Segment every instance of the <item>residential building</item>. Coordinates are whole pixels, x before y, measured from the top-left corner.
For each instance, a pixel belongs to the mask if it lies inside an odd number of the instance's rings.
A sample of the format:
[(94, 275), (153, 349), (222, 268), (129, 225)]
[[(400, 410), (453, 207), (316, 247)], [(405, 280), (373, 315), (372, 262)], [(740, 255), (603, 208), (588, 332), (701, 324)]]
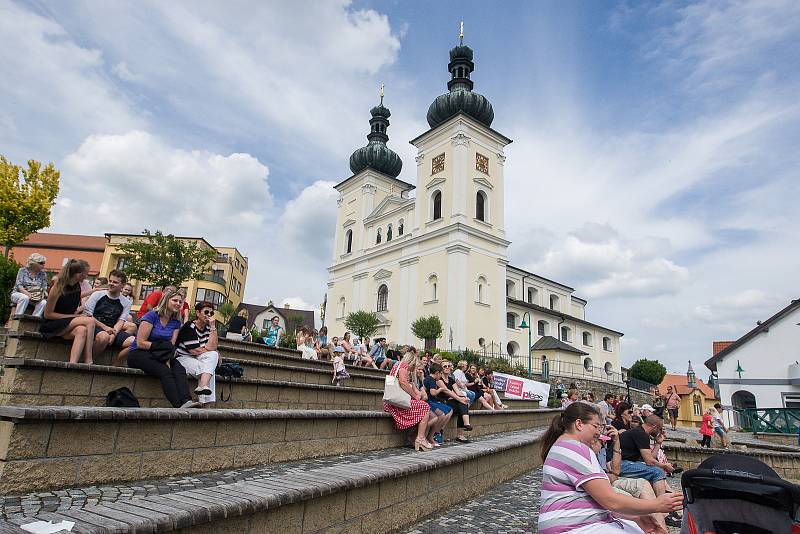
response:
[(68, 259), (82, 259), (88, 262), (90, 266), (89, 275), (92, 279), (100, 273), (106, 242), (105, 236), (97, 236), (38, 232), (30, 235), (25, 242), (13, 248), (11, 252), (16, 262), (24, 265), (31, 253), (41, 253), (47, 260), (45, 269), (49, 276), (57, 274)]
[[(234, 247), (214, 247), (201, 237), (178, 237), (183, 241), (194, 242), (204, 248), (213, 249), (217, 253), (207, 275), (201, 279), (185, 281), (182, 285), (187, 291), (187, 299), (192, 308), (197, 301), (209, 301), (216, 309), (225, 302), (230, 301), (236, 309), (242, 303), (248, 270), (248, 260)], [(100, 270), (101, 275), (105, 276), (113, 269), (126, 270), (126, 256), (118, 249), (122, 243), (143, 239), (140, 234), (117, 234), (107, 233), (105, 237), (106, 243)], [(130, 280), (134, 287), (134, 299), (133, 309), (137, 310), (146, 296), (158, 288), (147, 281)], [(222, 318), (217, 312), (216, 319), (222, 322)]]
[(410, 324), (420, 316), (438, 315), (444, 325), (444, 336), (438, 346), (527, 355), (529, 330), (520, 327), (523, 318), (531, 329), (531, 345), (549, 336), (565, 345), (551, 355), (565, 364), (620, 375), (620, 337), (624, 334), (586, 319), (587, 301), (575, 295), (572, 287), (510, 265), (504, 221), (504, 148), (513, 141), (491, 127), (495, 115), (488, 99), (472, 90), (473, 50), (461, 44), (450, 51), (448, 92), (436, 98), (427, 111), (428, 130), (410, 142), (418, 149), (416, 186), (398, 179), (403, 163), (387, 145), (390, 111), (381, 103), (372, 109), (367, 146), (355, 150), (350, 159), (351, 176), (334, 186), (339, 193), (333, 257), (329, 272), (326, 322), (332, 332), (345, 332), (344, 319), (349, 312), (360, 310), (376, 311), (380, 322), (379, 334), (396, 343), (423, 344), (410, 332)]
[(796, 299), (764, 321), (758, 321), (754, 328), (733, 342), (714, 342), (728, 344), (704, 363), (714, 374), (723, 405), (735, 408), (800, 408), (800, 312), (800, 299)]
[(247, 328), (251, 329), (254, 324), (259, 330), (263, 330), (267, 328), (272, 318), (276, 316), (279, 318), (279, 324), (284, 330), (293, 332), (298, 326), (307, 325), (313, 328), (315, 323), (314, 311), (290, 308), (288, 304), (280, 307), (270, 304), (264, 306), (255, 304), (241, 303), (237, 310), (237, 314), (242, 310), (247, 310)]
[(707, 408), (711, 408), (720, 401), (716, 398), (714, 390), (700, 379), (692, 378), (679, 374), (666, 374), (659, 386), (660, 394), (666, 394), (668, 386), (672, 386), (673, 389), (681, 398), (678, 416), (678, 426), (694, 427), (699, 428), (701, 424), (703, 414)]

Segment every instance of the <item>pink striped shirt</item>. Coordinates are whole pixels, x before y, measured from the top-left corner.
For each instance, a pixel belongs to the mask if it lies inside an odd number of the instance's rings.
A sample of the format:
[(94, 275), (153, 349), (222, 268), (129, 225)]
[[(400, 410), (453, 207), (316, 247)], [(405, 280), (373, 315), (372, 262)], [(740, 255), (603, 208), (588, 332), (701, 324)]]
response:
[(581, 488), (586, 481), (608, 477), (599, 464), (596, 456), (587, 445), (571, 439), (559, 439), (551, 448), (544, 463), (538, 526), (538, 534), (561, 534), (591, 524), (615, 523), (612, 515)]

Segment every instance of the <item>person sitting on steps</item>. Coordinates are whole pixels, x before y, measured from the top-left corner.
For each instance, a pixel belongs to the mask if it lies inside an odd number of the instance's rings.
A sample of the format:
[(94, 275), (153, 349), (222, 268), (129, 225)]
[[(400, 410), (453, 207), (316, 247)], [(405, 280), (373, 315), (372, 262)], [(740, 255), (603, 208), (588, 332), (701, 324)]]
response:
[(82, 354), (84, 363), (93, 364), (92, 347), (95, 329), (95, 322), (93, 318), (83, 315), (81, 311), (81, 283), (86, 279), (89, 269), (89, 265), (85, 260), (71, 259), (64, 263), (57, 280), (50, 289), (44, 311), (44, 320), (40, 326), (40, 332), (45, 339), (56, 337), (72, 340), (69, 362), (77, 364)]
[(417, 425), (417, 430), (414, 448), (418, 451), (428, 451), (433, 449), (433, 444), (426, 439), (429, 423), (432, 417), (428, 404), (423, 400), (420, 390), (415, 387), (415, 378), (416, 369), (420, 364), (418, 356), (415, 351), (408, 351), (400, 362), (394, 365), (390, 372), (391, 375), (396, 377), (400, 388), (411, 396), (410, 407), (406, 409), (384, 402), (383, 409), (393, 417), (396, 430), (405, 430)]
[(107, 289), (93, 293), (85, 302), (83, 313), (88, 316), (94, 318), (96, 330), (93, 346), (93, 353), (95, 357), (103, 352), (109, 345), (122, 349), (112, 360), (112, 365), (120, 365), (125, 360), (136, 331), (136, 324), (126, 321), (130, 314), (131, 300), (123, 296), (121, 290), (128, 277), (125, 273), (115, 269), (110, 272), (107, 281)]
[(15, 315), (25, 315), (29, 303), (34, 303), (33, 316), (42, 317), (47, 302), (48, 286), (47, 276), (44, 270), (46, 259), (42, 254), (34, 253), (29, 256), (26, 266), (19, 268), (11, 296), (11, 303), (16, 304)]
[(215, 385), (215, 374), (220, 358), (217, 351), (218, 341), (218, 335), (215, 322), (213, 304), (202, 300), (195, 305), (196, 317), (194, 321), (188, 322), (181, 327), (177, 337), (177, 359), (184, 368), (188, 376), (192, 376), (198, 380), (198, 385), (194, 391), (203, 408), (211, 407), (216, 400)]

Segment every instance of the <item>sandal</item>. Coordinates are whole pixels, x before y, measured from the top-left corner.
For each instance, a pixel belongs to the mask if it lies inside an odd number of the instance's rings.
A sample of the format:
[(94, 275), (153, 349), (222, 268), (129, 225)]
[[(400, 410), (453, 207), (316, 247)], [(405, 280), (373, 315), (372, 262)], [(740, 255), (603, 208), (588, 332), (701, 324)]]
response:
[(426, 452), (432, 450), (433, 446), (426, 440), (417, 438), (414, 443), (415, 451), (419, 451)]

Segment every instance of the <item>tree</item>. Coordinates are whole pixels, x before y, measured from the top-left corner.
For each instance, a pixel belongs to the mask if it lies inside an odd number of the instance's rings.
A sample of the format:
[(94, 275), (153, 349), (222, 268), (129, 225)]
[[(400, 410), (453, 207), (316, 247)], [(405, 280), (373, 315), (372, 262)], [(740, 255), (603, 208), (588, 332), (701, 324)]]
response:
[(217, 310), (221, 317), (223, 325), (227, 325), (230, 319), (233, 315), (235, 311), (235, 307), (231, 301), (227, 301), (219, 306)]
[(416, 337), (424, 340), (424, 346), (426, 350), (435, 347), (436, 340), (442, 336), (443, 329), (441, 321), (437, 315), (432, 315), (428, 317), (421, 316), (411, 323), (411, 331)]
[(628, 375), (629, 377), (644, 381), (654, 385), (660, 384), (666, 374), (667, 371), (664, 365), (657, 360), (650, 360), (643, 358), (638, 360), (629, 368)]
[(7, 259), (10, 248), (23, 242), (31, 234), (50, 225), (50, 212), (58, 195), (60, 174), (50, 162), (43, 170), (40, 163), (34, 160), (29, 160), (27, 169), (11, 164), (4, 156), (0, 156), (0, 243), (4, 248), (4, 255)]
[(10, 296), (16, 280), (17, 273), (20, 267), (12, 258), (8, 259), (4, 257), (0, 256), (0, 324), (4, 324), (6, 320), (7, 312), (11, 310), (12, 306)]
[(377, 331), (379, 324), (379, 320), (377, 316), (374, 312), (369, 312), (359, 310), (361, 311), (352, 312), (347, 315), (345, 319), (345, 325), (348, 330), (353, 332), (360, 338), (362, 339), (367, 336), (371, 336)]
[(161, 231), (157, 231), (153, 234), (146, 228), (143, 232), (143, 239), (132, 240), (118, 246), (119, 251), (126, 256), (126, 274), (131, 278), (159, 286), (171, 285), (178, 286), (185, 280), (199, 279), (206, 275), (216, 254), (214, 249), (203, 248), (195, 242), (180, 240), (173, 235), (163, 235)]

